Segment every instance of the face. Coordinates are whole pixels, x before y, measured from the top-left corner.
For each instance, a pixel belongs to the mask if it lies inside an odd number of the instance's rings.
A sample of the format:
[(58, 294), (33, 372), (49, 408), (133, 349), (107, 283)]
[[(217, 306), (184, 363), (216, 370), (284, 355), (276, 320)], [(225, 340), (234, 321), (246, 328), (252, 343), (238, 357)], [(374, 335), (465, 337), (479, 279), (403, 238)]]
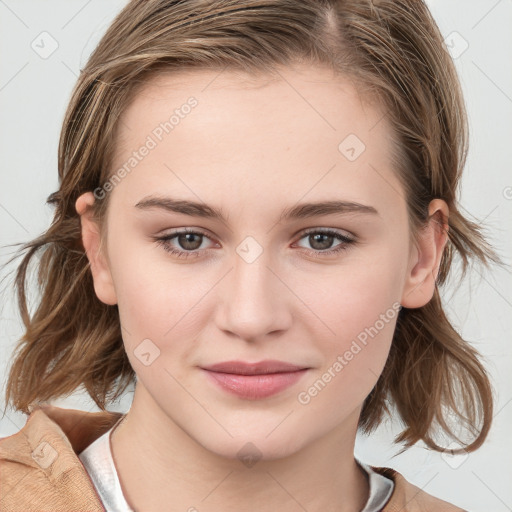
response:
[[(411, 244), (406, 205), (402, 187), (390, 162), (390, 130), (382, 110), (363, 101), (352, 84), (322, 68), (284, 68), (276, 79), (266, 76), (251, 77), (231, 72), (190, 71), (151, 80), (123, 113), (112, 171), (118, 174), (94, 194), (99, 202), (106, 188), (110, 194), (106, 237), (100, 258), (89, 252), (96, 293), (103, 302), (118, 305), (126, 353), (138, 377), (134, 405), (175, 424), (209, 451), (232, 458), (248, 440), (268, 459), (289, 455), (328, 434), (355, 429), (362, 403), (377, 381), (388, 355), (400, 304), (428, 300), (422, 283), (437, 264), (435, 254), (424, 256)], [(225, 361), (257, 362), (276, 359), (304, 370), (270, 377), (232, 377), (203, 369)], [(98, 241), (83, 215), (84, 244), (90, 248)]]

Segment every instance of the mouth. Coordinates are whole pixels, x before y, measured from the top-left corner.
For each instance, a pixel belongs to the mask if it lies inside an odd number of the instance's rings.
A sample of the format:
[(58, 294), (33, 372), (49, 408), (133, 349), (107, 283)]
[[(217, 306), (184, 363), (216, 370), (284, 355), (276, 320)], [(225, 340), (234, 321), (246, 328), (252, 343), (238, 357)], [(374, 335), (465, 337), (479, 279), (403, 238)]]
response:
[(257, 363), (249, 363), (241, 361), (231, 361), (215, 364), (202, 369), (210, 380), (222, 390), (236, 395), (241, 398), (252, 400), (263, 399), (275, 395), (288, 388), (300, 380), (310, 368), (274, 360), (268, 360)]

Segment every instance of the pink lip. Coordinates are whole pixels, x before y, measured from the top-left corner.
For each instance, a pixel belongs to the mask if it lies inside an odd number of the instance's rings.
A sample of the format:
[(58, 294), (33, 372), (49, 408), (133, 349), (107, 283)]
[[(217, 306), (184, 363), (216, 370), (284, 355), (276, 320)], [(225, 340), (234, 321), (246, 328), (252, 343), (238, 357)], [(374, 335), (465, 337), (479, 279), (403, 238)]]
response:
[(212, 380), (223, 389), (242, 398), (255, 400), (265, 398), (278, 393), (294, 384), (307, 372), (308, 368), (273, 360), (269, 360), (256, 363), (248, 363), (240, 361), (230, 361), (213, 365), (203, 369)]

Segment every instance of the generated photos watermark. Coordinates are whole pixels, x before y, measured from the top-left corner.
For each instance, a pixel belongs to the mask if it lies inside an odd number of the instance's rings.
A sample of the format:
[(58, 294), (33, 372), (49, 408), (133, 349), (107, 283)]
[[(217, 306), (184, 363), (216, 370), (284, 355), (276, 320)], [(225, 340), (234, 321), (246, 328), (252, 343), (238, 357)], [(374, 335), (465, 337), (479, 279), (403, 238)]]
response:
[(188, 98), (186, 103), (175, 109), (172, 115), (153, 129), (151, 133), (147, 136), (145, 141), (138, 149), (133, 151), (132, 154), (124, 164), (116, 170), (104, 184), (93, 191), (95, 198), (99, 200), (104, 199), (107, 193), (112, 191), (121, 181), (125, 177), (130, 174), (137, 165), (156, 148), (163, 138), (178, 126), (183, 119), (191, 113), (192, 109), (198, 105), (198, 100), (193, 96)]
[(367, 346), (369, 339), (373, 339), (388, 323), (396, 318), (401, 308), (400, 303), (396, 302), (384, 313), (380, 314), (379, 319), (375, 321), (373, 325), (362, 330), (358, 335), (356, 339), (352, 340), (350, 347), (342, 355), (338, 355), (336, 359), (330, 367), (308, 389), (298, 393), (297, 398), (299, 403), (303, 405), (309, 404), (313, 398), (317, 396), (327, 385), (334, 378)]

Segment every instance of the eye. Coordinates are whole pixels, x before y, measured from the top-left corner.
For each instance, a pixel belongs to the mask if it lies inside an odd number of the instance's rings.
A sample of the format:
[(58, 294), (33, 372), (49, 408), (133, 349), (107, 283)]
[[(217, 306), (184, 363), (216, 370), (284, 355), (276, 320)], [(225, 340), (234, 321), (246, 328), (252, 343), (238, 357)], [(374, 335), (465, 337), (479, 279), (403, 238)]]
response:
[[(204, 239), (209, 236), (205, 233), (200, 231), (189, 229), (185, 229), (165, 236), (156, 238), (157, 243), (163, 247), (165, 251), (179, 258), (197, 257), (201, 255), (198, 251), (200, 249)], [(202, 252), (207, 251), (207, 249), (203, 249)], [(181, 249), (175, 247), (178, 245)], [(174, 246), (172, 242), (175, 242)]]
[[(200, 257), (204, 252), (208, 253), (209, 249), (201, 248), (205, 239), (209, 239), (208, 234), (204, 232), (187, 228), (162, 237), (156, 237), (155, 241), (164, 248), (165, 251), (179, 258)], [(326, 228), (322, 229), (315, 228), (302, 233), (300, 240), (307, 238), (308, 244), (309, 242), (313, 249), (306, 249), (307, 253), (316, 257), (328, 256), (336, 254), (348, 249), (350, 245), (355, 243), (355, 240), (335, 230)], [(340, 243), (332, 249), (332, 243), (337, 239)]]
[[(307, 241), (313, 248), (313, 250), (307, 249), (308, 253), (319, 257), (332, 255), (348, 249), (350, 245), (355, 243), (354, 239), (343, 234), (335, 230), (327, 228), (323, 229), (314, 228), (305, 232), (304, 231), (300, 240), (307, 239)], [(342, 243), (340, 243), (332, 249), (332, 245), (335, 240), (338, 240)]]

